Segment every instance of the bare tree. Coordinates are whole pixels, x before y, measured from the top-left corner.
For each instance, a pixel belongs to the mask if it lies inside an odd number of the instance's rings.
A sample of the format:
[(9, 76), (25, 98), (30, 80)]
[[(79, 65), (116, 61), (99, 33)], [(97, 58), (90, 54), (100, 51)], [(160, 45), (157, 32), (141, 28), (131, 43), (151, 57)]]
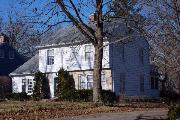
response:
[(34, 28), (32, 24), (28, 23), (28, 20), (23, 18), (17, 14), (13, 13), (12, 13), (8, 15), (8, 18), (1, 23), (3, 24), (0, 24), (1, 31), (0, 32), (2, 32), (7, 35), (10, 39), (10, 44), (17, 49), (19, 53), (28, 58), (32, 57), (35, 54), (36, 48), (34, 47), (40, 43), (40, 38), (38, 36), (39, 32), (40, 31), (35, 28)]

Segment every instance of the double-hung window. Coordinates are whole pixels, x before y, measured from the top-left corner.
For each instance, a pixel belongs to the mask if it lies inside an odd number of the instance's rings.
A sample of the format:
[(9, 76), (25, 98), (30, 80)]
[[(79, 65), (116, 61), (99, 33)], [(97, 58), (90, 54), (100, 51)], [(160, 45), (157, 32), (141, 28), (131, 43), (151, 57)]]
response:
[(85, 76), (81, 74), (82, 75), (79, 75), (80, 88), (81, 89), (87, 89), (87, 86)]
[(120, 52), (122, 62), (126, 61), (125, 60), (125, 52), (124, 48), (125, 50), (124, 45), (125, 44), (121, 45)]
[[(80, 74), (79, 77), (79, 81), (80, 85), (79, 88), (82, 89), (93, 89), (93, 75), (84, 75)], [(101, 79), (101, 81), (102, 89), (106, 89), (106, 81), (105, 74), (102, 74)]]
[(151, 89), (158, 89), (159, 85), (159, 82), (157, 77), (153, 76), (151, 78)]
[(120, 92), (121, 96), (123, 94), (125, 94), (125, 73), (120, 73)]
[(14, 51), (9, 51), (9, 59), (14, 59)]
[(144, 51), (141, 47), (141, 49), (139, 49), (139, 59), (141, 64), (144, 64)]
[(32, 94), (33, 90), (33, 80), (32, 79), (28, 79), (28, 93), (31, 94)]
[(87, 75), (87, 89), (93, 89), (93, 75)]
[(140, 75), (140, 92), (143, 93), (144, 91), (144, 76), (142, 75)]
[(94, 58), (93, 57), (92, 45), (85, 45), (85, 61), (90, 61)]
[(25, 93), (26, 93), (26, 79), (22, 79), (22, 92)]
[(106, 89), (106, 79), (105, 74), (102, 74), (101, 77), (101, 81), (102, 89)]
[(54, 63), (54, 49), (49, 49), (51, 50), (47, 50), (47, 65), (53, 65)]
[(0, 49), (0, 58), (4, 58), (5, 56), (4, 50), (2, 49)]

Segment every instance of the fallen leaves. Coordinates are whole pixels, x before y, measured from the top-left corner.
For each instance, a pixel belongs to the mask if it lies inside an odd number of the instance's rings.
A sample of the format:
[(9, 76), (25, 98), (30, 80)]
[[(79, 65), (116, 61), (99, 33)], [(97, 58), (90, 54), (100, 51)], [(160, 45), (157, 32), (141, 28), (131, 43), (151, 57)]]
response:
[(11, 102), (6, 102), (0, 103), (0, 119), (5, 120), (43, 120), (47, 118), (54, 118), (71, 117), (81, 115), (86, 115), (95, 113), (114, 112), (122, 112), (129, 111), (127, 112), (136, 111), (146, 110), (157, 109), (163, 109), (167, 107), (165, 104), (153, 103), (139, 103), (134, 104), (130, 103), (126, 104), (123, 103), (123, 104), (120, 103), (113, 106), (101, 106), (97, 107), (91, 103), (86, 102), (88, 103), (82, 102), (83, 103), (75, 102), (64, 102), (44, 101), (38, 101), (40, 102), (30, 101), (21, 102), (13, 101), (9, 101)]

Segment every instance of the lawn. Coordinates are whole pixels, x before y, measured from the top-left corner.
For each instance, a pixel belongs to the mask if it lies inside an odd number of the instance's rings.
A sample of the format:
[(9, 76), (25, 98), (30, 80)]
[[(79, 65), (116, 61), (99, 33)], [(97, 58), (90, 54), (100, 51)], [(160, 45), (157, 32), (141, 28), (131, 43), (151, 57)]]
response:
[(3, 120), (7, 119), (8, 120), (21, 120), (19, 119), (28, 120), (32, 120), (36, 119), (41, 120), (48, 118), (55, 118), (66, 117), (88, 114), (106, 112), (112, 112), (131, 111), (147, 110), (151, 109), (163, 109), (167, 107), (166, 105), (157, 103), (142, 103), (134, 104), (136, 103), (127, 104), (125, 103), (117, 104), (113, 106), (102, 106), (98, 107), (92, 104), (93, 103), (77, 102), (65, 102), (45, 101), (38, 101), (40, 102), (34, 101), (7, 101), (5, 102), (0, 102), (0, 120), (2, 119)]

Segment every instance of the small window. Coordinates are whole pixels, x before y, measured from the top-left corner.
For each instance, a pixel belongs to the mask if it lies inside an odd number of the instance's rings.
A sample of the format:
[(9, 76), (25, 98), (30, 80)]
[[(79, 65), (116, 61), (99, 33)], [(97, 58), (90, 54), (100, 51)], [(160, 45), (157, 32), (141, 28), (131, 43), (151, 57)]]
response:
[(4, 58), (5, 56), (4, 50), (0, 49), (0, 58)]
[(87, 89), (93, 89), (93, 75), (87, 75)]
[(152, 57), (151, 55), (150, 60), (151, 62), (155, 62), (155, 57)]
[(144, 64), (144, 50), (142, 49), (139, 50), (139, 55), (140, 63), (143, 64)]
[(144, 92), (144, 76), (142, 75), (140, 75), (140, 92)]
[(9, 51), (9, 59), (14, 59), (14, 51)]
[(53, 65), (54, 63), (54, 49), (50, 49), (52, 50), (47, 50), (47, 65)]
[(89, 61), (93, 60), (93, 54), (92, 49), (92, 45), (86, 45), (85, 48), (85, 61)]

